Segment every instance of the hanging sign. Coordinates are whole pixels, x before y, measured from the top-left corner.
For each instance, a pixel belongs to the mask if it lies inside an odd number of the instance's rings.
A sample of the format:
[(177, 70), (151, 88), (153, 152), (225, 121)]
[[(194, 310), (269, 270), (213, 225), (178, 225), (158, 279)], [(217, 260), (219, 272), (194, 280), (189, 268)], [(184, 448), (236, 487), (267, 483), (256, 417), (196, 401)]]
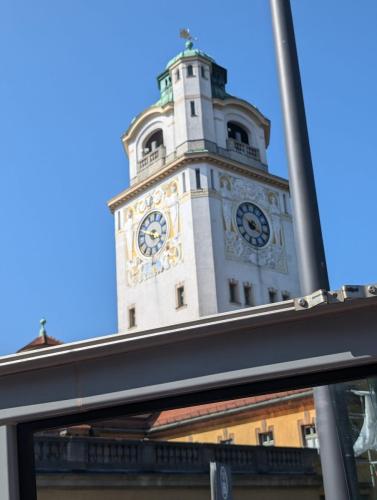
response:
[(231, 470), (229, 466), (216, 462), (210, 462), (210, 472), (211, 494), (211, 500), (232, 500), (232, 491)]

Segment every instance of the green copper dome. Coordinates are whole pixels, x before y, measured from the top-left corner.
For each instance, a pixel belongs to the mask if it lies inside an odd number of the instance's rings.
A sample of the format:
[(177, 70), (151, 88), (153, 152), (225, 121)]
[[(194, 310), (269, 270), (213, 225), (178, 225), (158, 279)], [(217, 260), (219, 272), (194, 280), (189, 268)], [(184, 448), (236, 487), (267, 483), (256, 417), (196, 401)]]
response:
[(188, 41), (187, 43), (186, 41), (186, 49), (179, 53), (173, 58), (167, 64), (165, 69), (169, 69), (175, 62), (182, 58), (200, 56), (204, 58), (213, 63), (215, 63), (214, 59), (204, 52), (198, 49), (193, 47), (192, 41)]
[(186, 41), (184, 50), (171, 59), (164, 70), (157, 78), (158, 86), (160, 93), (160, 98), (155, 105), (163, 106), (170, 102), (173, 102), (173, 89), (170, 72), (170, 68), (179, 60), (186, 58), (190, 58), (198, 56), (205, 59), (211, 63), (211, 68), (210, 75), (212, 91), (212, 96), (218, 98), (223, 99), (228, 96), (225, 89), (227, 81), (227, 70), (216, 64), (215, 60), (207, 54), (199, 49), (193, 48), (193, 43), (191, 39)]

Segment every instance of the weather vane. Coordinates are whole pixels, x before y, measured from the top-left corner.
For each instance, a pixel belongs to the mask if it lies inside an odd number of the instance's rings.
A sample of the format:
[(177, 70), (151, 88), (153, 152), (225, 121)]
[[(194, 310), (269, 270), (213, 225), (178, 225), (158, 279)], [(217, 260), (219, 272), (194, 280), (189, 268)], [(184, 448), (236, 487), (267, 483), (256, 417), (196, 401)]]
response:
[(186, 40), (186, 44), (185, 44), (187, 49), (191, 49), (193, 46), (193, 41), (198, 39), (191, 35), (190, 30), (187, 28), (183, 28), (181, 29), (180, 30), (180, 38), (182, 38)]

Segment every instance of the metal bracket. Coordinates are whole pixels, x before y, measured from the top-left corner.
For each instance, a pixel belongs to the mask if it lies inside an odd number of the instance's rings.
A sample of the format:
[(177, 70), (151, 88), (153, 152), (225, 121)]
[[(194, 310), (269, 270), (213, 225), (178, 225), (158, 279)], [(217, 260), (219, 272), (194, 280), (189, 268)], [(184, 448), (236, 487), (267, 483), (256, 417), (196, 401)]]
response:
[(373, 297), (377, 297), (377, 284), (371, 284), (369, 285), (343, 285), (340, 290), (334, 291), (329, 291), (322, 289), (316, 291), (309, 295), (294, 299), (295, 307), (296, 310), (305, 310), (319, 305), (346, 301), (356, 299), (360, 299)]
[(344, 300), (362, 298), (377, 297), (377, 284), (371, 284), (369, 285), (343, 285), (341, 289), (342, 295), (343, 293)]

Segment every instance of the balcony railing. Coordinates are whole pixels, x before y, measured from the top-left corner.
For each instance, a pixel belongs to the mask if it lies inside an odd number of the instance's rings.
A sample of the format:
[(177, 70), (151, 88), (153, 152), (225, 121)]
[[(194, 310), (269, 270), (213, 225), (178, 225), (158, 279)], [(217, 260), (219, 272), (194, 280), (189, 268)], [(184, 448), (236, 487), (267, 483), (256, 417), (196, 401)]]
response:
[(231, 139), (227, 139), (227, 148), (223, 148), (219, 146), (214, 142), (202, 139), (186, 141), (178, 146), (173, 152), (166, 156), (166, 150), (163, 145), (145, 156), (138, 162), (138, 174), (132, 179), (132, 183), (142, 180), (148, 176), (159, 170), (162, 166), (167, 165), (179, 158), (191, 153), (206, 152), (213, 153), (231, 159), (238, 161), (252, 167), (267, 171), (267, 165), (263, 164), (260, 159), (260, 154), (259, 150), (250, 146)]
[(164, 159), (166, 155), (166, 151), (165, 147), (162, 145), (157, 148), (144, 156), (138, 163), (138, 171), (141, 171), (148, 167), (152, 164), (159, 160), (163, 160)]
[(260, 161), (260, 154), (258, 149), (250, 146), (249, 145), (235, 140), (231, 138), (227, 138), (227, 148), (229, 151), (233, 151), (240, 154), (254, 159), (258, 161)]
[(118, 471), (140, 473), (147, 472), (208, 473), (210, 461), (218, 461), (229, 465), (234, 473), (267, 474), (316, 474), (319, 462), (317, 451), (312, 449), (298, 448), (229, 445), (143, 441), (86, 437), (37, 436), (34, 442), (36, 473), (52, 472), (79, 471), (97, 472)]

